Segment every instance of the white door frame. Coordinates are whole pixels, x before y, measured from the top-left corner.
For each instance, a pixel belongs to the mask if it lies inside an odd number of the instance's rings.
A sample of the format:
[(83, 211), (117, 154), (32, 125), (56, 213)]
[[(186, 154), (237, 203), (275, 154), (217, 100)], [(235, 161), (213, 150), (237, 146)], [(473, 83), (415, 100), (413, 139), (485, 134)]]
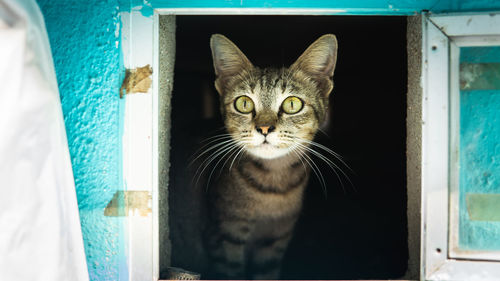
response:
[(500, 254), (496, 252), (459, 252), (458, 247), (458, 171), (459, 97), (458, 79), (459, 71), (459, 46), (481, 46), (500, 45), (500, 14), (482, 14), (442, 15), (423, 17), (423, 70), (422, 83), (423, 87), (422, 116), (422, 226), (421, 256), (422, 264), (421, 279), (426, 280), (498, 280), (500, 273), (500, 263), (494, 261), (500, 261)]

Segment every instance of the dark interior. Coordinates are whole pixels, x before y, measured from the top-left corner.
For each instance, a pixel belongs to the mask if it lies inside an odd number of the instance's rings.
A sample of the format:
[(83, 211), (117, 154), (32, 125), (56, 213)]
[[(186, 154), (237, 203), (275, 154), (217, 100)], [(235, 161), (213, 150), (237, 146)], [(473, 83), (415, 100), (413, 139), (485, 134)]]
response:
[[(407, 269), (408, 251), (407, 239), (405, 138), (407, 68), (406, 55), (406, 17), (388, 16), (177, 16), (175, 73), (172, 106), (172, 124), (170, 186), (183, 185), (188, 158), (199, 148), (200, 141), (212, 135), (223, 126), (219, 113), (218, 96), (213, 85), (214, 77), (209, 41), (211, 34), (220, 32), (232, 40), (256, 66), (288, 66), (316, 39), (326, 33), (336, 34), (339, 44), (338, 59), (334, 79), (335, 87), (330, 97), (331, 107), (329, 123), (315, 139), (340, 154), (353, 171), (336, 161), (350, 178), (340, 175), (340, 180), (321, 160), (316, 159), (327, 184), (326, 195), (317, 179), (312, 173), (306, 195), (303, 213), (285, 258), (282, 274), (282, 279), (389, 279), (402, 277)], [(175, 261), (175, 245), (172, 245), (173, 260)]]

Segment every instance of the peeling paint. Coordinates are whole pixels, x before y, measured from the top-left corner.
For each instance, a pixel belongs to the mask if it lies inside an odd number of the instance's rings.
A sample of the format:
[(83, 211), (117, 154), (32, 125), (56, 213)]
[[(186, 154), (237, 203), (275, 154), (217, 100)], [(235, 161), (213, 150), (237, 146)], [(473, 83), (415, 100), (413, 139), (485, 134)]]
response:
[(460, 66), (460, 90), (500, 90), (500, 63), (461, 63)]
[(104, 211), (104, 216), (112, 216), (116, 217), (121, 216), (147, 216), (152, 212), (151, 208), (151, 204), (152, 196), (150, 192), (146, 191), (117, 191), (111, 200), (106, 207)]
[(131, 8), (132, 7), (130, 11), (138, 11), (145, 17), (152, 17), (154, 12), (154, 5), (153, 1), (143, 0), (130, 0), (131, 4)]
[(123, 98), (123, 94), (140, 93), (147, 93), (151, 87), (152, 81), (151, 77), (152, 73), (152, 69), (149, 64), (145, 66), (132, 69), (126, 69), (126, 73), (122, 85), (120, 89), (120, 98)]
[(466, 194), (466, 201), (468, 213), (471, 220), (476, 221), (500, 221), (500, 194)]

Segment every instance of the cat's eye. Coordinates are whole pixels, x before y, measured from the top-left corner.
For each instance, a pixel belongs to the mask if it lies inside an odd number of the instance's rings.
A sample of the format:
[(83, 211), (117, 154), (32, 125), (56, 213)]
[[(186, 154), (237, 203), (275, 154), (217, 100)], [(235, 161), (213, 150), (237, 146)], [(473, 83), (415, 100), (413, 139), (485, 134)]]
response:
[(282, 109), (285, 113), (290, 114), (294, 114), (299, 112), (303, 107), (303, 103), (301, 99), (297, 97), (292, 96), (285, 99), (282, 104)]
[(254, 104), (252, 100), (252, 99), (247, 96), (240, 96), (235, 100), (234, 105), (237, 111), (238, 111), (241, 113), (249, 113), (253, 111), (254, 109)]

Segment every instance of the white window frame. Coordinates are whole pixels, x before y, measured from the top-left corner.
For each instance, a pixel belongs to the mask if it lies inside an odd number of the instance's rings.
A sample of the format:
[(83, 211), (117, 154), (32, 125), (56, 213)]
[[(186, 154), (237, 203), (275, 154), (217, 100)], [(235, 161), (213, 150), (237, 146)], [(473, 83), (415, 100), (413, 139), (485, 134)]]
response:
[(133, 69), (150, 65), (153, 69), (153, 84), (147, 93), (136, 93), (124, 95), (125, 101), (124, 131), (122, 139), (123, 147), (123, 178), (126, 191), (140, 191), (147, 192), (151, 197), (150, 204), (151, 212), (146, 216), (136, 213), (126, 213), (125, 228), (125, 243), (127, 266), (127, 272), (120, 271), (119, 281), (158, 280), (159, 273), (158, 232), (158, 122), (157, 98), (157, 88), (158, 82), (157, 71), (158, 67), (155, 58), (157, 54), (153, 47), (156, 37), (154, 21), (152, 17), (143, 16), (140, 10), (131, 9), (133, 11), (120, 13), (122, 24), (121, 32), (123, 60), (125, 69)]
[(422, 119), (422, 227), (422, 267), (421, 278), (425, 280), (498, 280), (500, 276), (500, 252), (476, 251), (461, 251), (458, 247), (458, 199), (459, 105), (459, 48), (463, 46), (485, 46), (500, 45), (500, 14), (480, 14), (446, 15), (427, 16), (423, 18), (423, 72), (422, 83), (423, 88)]
[[(456, 208), (456, 170), (450, 169), (451, 165), (457, 159), (449, 157), (449, 152), (458, 144), (456, 136), (449, 135), (449, 126), (457, 126), (456, 115), (450, 116), (450, 110), (458, 108), (456, 102), (450, 103), (450, 93), (457, 92), (448, 82), (458, 77), (458, 73), (450, 70), (459, 62), (450, 62), (450, 56), (456, 60), (458, 46), (475, 45), (486, 45), (499, 40), (500, 15), (494, 16), (486, 15), (432, 16), (423, 18), (423, 69), (422, 84), (423, 88), (422, 163), (422, 255), (421, 278), (427, 280), (497, 280), (500, 275), (500, 264), (486, 261), (473, 261), (456, 258), (456, 251), (447, 246), (449, 241), (456, 241), (456, 237), (448, 235), (456, 225), (457, 218), (447, 214)], [(139, 9), (120, 13), (122, 21), (122, 45), (125, 67), (131, 69), (149, 64), (153, 70), (153, 82), (152, 87), (147, 94), (132, 94), (126, 96), (123, 142), (124, 169), (124, 179), (128, 191), (137, 190), (150, 192), (152, 213), (147, 216), (129, 214), (126, 221), (127, 231), (128, 273), (127, 277), (119, 280), (159, 280), (159, 239), (158, 134), (159, 130), (158, 117), (159, 112), (158, 85), (159, 57), (158, 50), (159, 15), (224, 15), (231, 14), (278, 15), (282, 14), (295, 15), (334, 15), (344, 11), (332, 9), (247, 9), (230, 8), (210, 9), (154, 9), (153, 16), (144, 16)], [(475, 256), (482, 259), (487, 256)]]
[(126, 191), (147, 191), (151, 196), (150, 204), (152, 212), (146, 217), (139, 214), (127, 214), (125, 239), (127, 256), (128, 275), (120, 275), (120, 280), (142, 281), (147, 280), (159, 280), (159, 255), (159, 169), (159, 146), (158, 139), (160, 130), (158, 121), (159, 111), (159, 53), (159, 15), (285, 15), (333, 15), (347, 12), (341, 9), (313, 9), (279, 8), (274, 9), (262, 8), (154, 8), (152, 16), (143, 15), (142, 7), (137, 7), (128, 12), (120, 12), (122, 23), (122, 48), (125, 68), (132, 69), (145, 66), (149, 64), (152, 68), (152, 85), (148, 92), (126, 95), (123, 141), (123, 173)]

